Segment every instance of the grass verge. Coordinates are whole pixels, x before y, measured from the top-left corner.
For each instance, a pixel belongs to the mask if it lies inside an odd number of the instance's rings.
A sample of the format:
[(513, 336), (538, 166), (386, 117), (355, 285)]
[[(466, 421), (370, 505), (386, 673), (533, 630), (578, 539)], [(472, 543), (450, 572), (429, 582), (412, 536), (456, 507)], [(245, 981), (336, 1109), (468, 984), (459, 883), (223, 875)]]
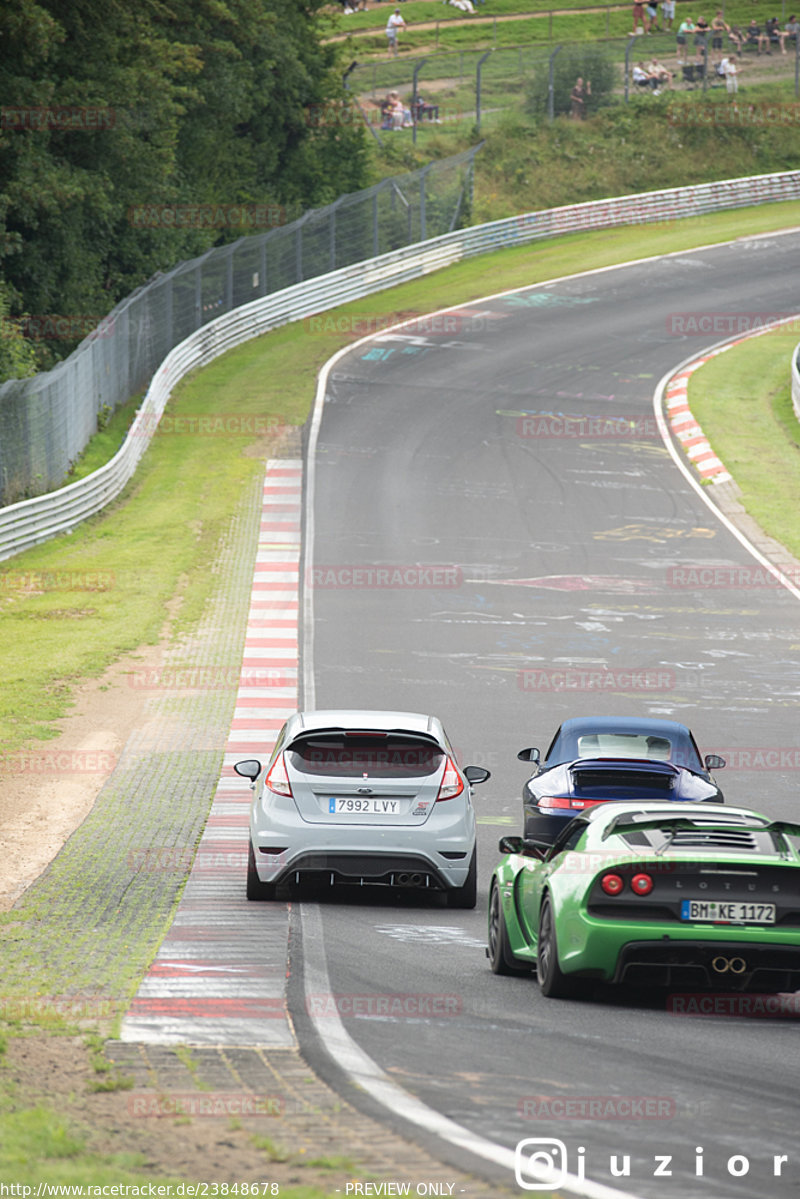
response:
[(790, 332), (776, 332), (749, 339), (709, 362), (692, 375), (689, 387), (689, 403), (711, 445), (741, 490), (740, 500), (748, 513), (774, 538), (800, 559), (800, 529), (796, 515), (800, 509), (800, 426), (791, 406), (790, 357), (800, 338), (796, 327)]

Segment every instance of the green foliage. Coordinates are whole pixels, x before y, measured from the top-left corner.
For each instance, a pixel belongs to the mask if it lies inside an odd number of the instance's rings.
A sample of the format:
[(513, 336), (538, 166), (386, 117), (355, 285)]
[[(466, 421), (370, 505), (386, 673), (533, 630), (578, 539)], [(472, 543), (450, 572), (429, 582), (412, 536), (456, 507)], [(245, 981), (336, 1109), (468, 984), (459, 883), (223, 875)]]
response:
[[(609, 102), (611, 94), (618, 81), (618, 70), (610, 54), (599, 45), (566, 47), (554, 59), (553, 82), (553, 115), (564, 115), (570, 112), (570, 94), (579, 75), (592, 88), (585, 96), (584, 115), (588, 116)], [(542, 66), (528, 83), (525, 108), (530, 114), (538, 116), (546, 114), (548, 110), (549, 72), (547, 66)]]
[[(176, 227), (174, 222), (134, 219), (143, 206), (156, 215), (169, 205), (281, 206), (292, 214), (367, 185), (365, 131), (359, 122), (309, 121), (309, 109), (342, 102), (340, 48), (321, 43), (321, 0), (178, 0), (166, 7), (158, 0), (22, 1), (0, 7), (0, 88), (5, 109), (19, 113), (0, 133), (0, 242), (3, 246), (0, 304), (7, 295), (13, 314), (99, 318), (155, 271), (243, 235), (242, 227)], [(0, 347), (0, 378), (30, 372), (32, 353), (17, 345)], [(76, 346), (74, 340), (32, 342), (38, 369), (46, 369)]]

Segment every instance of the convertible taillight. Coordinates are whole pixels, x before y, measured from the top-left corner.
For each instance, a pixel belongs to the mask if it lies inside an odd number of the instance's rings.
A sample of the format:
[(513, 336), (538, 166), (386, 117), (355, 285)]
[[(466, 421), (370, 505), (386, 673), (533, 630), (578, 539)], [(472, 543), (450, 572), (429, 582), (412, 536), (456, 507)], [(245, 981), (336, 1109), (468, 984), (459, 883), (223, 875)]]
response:
[(631, 880), (631, 888), (635, 894), (645, 896), (652, 892), (654, 885), (653, 880), (649, 874), (643, 873), (636, 873)]
[(283, 796), (292, 797), (292, 791), (287, 772), (283, 753), (280, 753), (275, 760), (268, 772), (265, 781), (265, 787), (274, 793)]
[(464, 784), (451, 758), (448, 756), (445, 762), (445, 767), (436, 802), (450, 799), (455, 797), (462, 793), (464, 789)]
[(620, 875), (613, 873), (608, 873), (603, 876), (601, 880), (601, 887), (604, 892), (611, 896), (616, 896), (620, 894), (624, 888), (624, 881)]

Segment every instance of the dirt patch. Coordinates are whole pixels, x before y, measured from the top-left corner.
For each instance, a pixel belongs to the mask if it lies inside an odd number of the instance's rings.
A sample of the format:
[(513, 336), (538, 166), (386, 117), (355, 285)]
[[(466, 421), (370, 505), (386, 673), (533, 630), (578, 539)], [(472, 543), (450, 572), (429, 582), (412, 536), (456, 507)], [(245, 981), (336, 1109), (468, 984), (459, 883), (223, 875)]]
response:
[(100, 677), (74, 688), (74, 710), (56, 723), (61, 735), (10, 756), (0, 772), (0, 826), (3, 830), (2, 872), (0, 876), (0, 910), (7, 910), (38, 877), (91, 810), (98, 793), (109, 778), (131, 733), (144, 723), (147, 693), (130, 685), (131, 672), (159, 669), (163, 660), (162, 646), (145, 646), (116, 663)]

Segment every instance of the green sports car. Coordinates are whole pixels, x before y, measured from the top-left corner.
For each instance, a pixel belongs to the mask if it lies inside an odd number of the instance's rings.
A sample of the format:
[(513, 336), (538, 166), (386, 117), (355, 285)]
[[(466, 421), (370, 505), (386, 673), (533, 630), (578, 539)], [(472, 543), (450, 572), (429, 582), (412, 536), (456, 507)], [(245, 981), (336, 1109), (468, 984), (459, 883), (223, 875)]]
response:
[(602, 803), (572, 820), (551, 846), (511, 835), (501, 838), (500, 851), (506, 855), (495, 870), (490, 889), (487, 955), (494, 973), (505, 974), (536, 970), (542, 994), (553, 998), (577, 994), (591, 982), (657, 987), (773, 993), (800, 990), (800, 824), (771, 819), (750, 810), (710, 804), (699, 805), (630, 801)]

